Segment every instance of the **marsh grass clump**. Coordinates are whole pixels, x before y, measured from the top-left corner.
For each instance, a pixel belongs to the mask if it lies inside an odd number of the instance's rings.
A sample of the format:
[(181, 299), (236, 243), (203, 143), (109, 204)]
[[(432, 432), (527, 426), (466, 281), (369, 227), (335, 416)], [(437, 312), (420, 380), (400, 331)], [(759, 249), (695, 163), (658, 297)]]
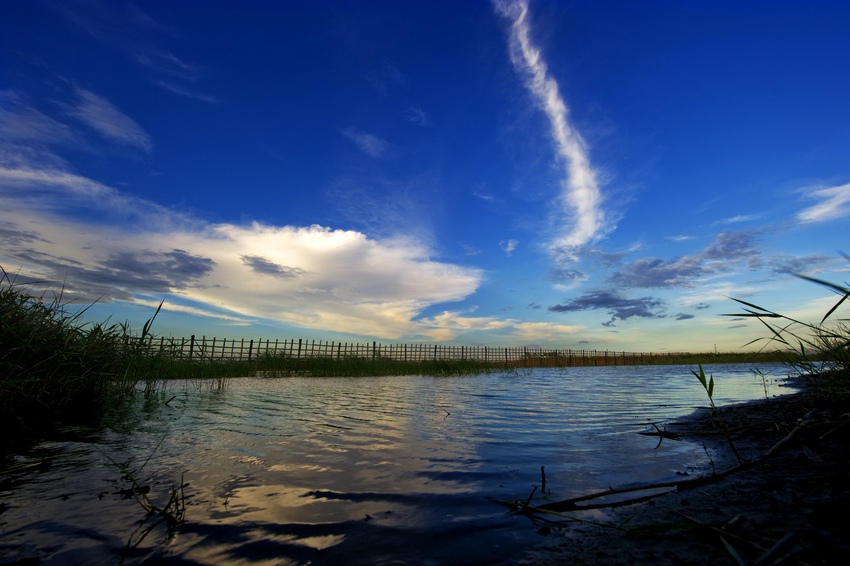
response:
[(850, 396), (850, 326), (847, 319), (830, 319), (850, 296), (850, 286), (837, 284), (820, 279), (798, 274), (797, 277), (825, 287), (839, 296), (839, 300), (830, 308), (818, 323), (805, 322), (739, 299), (732, 299), (744, 307), (744, 313), (726, 315), (754, 318), (760, 321), (769, 331), (768, 336), (751, 341), (748, 345), (761, 341), (765, 342), (764, 349), (767, 345), (778, 346), (785, 355), (785, 362), (809, 379), (818, 390), (831, 396)]
[[(62, 302), (62, 291), (51, 296), (33, 293), (34, 283), (25, 288), (16, 284), (15, 278), (0, 267), (0, 424), (17, 428), (35, 426), (44, 421), (87, 414), (107, 397), (125, 395), (134, 388), (140, 375), (148, 374), (150, 362), (156, 360), (131, 338), (128, 324), (83, 324), (80, 319), (86, 309), (71, 314)], [(149, 332), (153, 317), (145, 326), (143, 333)]]

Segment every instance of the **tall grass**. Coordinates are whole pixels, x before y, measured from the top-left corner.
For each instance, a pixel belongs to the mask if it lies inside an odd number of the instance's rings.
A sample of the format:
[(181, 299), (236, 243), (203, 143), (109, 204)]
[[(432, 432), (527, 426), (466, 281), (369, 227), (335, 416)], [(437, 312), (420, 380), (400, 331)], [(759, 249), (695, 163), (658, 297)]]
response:
[(729, 314), (729, 316), (755, 318), (761, 322), (768, 331), (768, 335), (752, 341), (746, 345), (764, 341), (763, 349), (771, 346), (785, 352), (785, 362), (803, 374), (810, 376), (815, 383), (824, 387), (828, 392), (845, 395), (850, 394), (850, 326), (848, 320), (835, 317), (839, 308), (850, 296), (850, 287), (846, 284), (842, 285), (805, 275), (796, 275), (802, 279), (823, 286), (839, 296), (837, 301), (826, 313), (819, 322), (814, 323), (802, 321), (794, 318), (739, 299), (732, 299), (744, 307), (744, 313)]
[(82, 319), (86, 308), (71, 313), (62, 299), (62, 291), (36, 293), (37, 282), (18, 286), (15, 276), (0, 268), (0, 426), (31, 427), (54, 419), (86, 414), (101, 407), (107, 399), (119, 399), (137, 390), (140, 383), (144, 384), (143, 392), (153, 393), (165, 379), (218, 379), (243, 376), (346, 376), (423, 374), (430, 375), (461, 375), (508, 369), (504, 365), (467, 360), (404, 362), (389, 359), (341, 358), (295, 358), (282, 354), (263, 353), (250, 360), (183, 358), (177, 344), (154, 343), (151, 328), (159, 308), (143, 327), (140, 334), (133, 333), (128, 323), (84, 323)]
[[(130, 340), (131, 331), (128, 324), (82, 324), (81, 318), (86, 309), (71, 314), (62, 302), (62, 292), (35, 294), (32, 282), (25, 289), (16, 284), (16, 277), (0, 268), (0, 425), (30, 426), (47, 419), (88, 412), (107, 396), (122, 396), (133, 389), (140, 375), (149, 371), (149, 363), (155, 360), (140, 348), (137, 341)], [(149, 332), (155, 314), (143, 328), (143, 334)]]

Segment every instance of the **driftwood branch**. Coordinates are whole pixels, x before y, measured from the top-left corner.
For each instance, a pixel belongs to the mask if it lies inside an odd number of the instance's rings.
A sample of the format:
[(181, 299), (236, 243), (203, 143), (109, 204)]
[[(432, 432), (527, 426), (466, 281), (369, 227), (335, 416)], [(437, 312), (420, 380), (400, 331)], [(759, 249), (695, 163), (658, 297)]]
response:
[[(514, 510), (526, 513), (556, 513), (561, 512), (615, 507), (637, 503), (662, 495), (668, 492), (642, 496), (634, 499), (622, 500), (610, 503), (579, 505), (580, 503), (608, 496), (667, 488), (681, 490), (690, 489), (719, 480), (728, 475), (736, 472), (769, 458), (801, 431), (815, 422), (810, 420), (804, 420), (787, 435), (769, 449), (762, 457), (752, 461), (745, 461), (721, 471), (707, 476), (701, 476), (684, 479), (642, 484), (617, 488), (612, 488), (560, 501), (547, 503), (537, 506), (531, 506), (531, 500), (534, 493), (524, 502), (519, 501), (511, 502), (498, 501)], [(669, 437), (667, 431), (662, 431), (656, 427), (657, 432), (648, 432), (643, 434), (660, 436), (662, 438)]]

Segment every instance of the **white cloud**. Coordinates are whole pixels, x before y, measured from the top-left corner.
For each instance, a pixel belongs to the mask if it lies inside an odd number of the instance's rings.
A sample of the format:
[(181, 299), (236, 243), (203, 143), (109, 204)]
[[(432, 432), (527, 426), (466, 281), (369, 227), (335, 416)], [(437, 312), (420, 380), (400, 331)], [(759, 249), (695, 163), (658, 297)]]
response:
[(508, 240), (500, 242), (500, 246), (501, 246), (506, 255), (511, 256), (513, 252), (518, 247), (518, 241), (513, 239)]
[(810, 223), (821, 222), (838, 219), (850, 214), (850, 183), (833, 187), (817, 189), (809, 191), (806, 195), (807, 198), (822, 200), (819, 204), (806, 208), (797, 215), (798, 220), (805, 223)]
[(585, 144), (579, 133), (569, 123), (569, 110), (560, 92), (558, 84), (548, 73), (548, 69), (539, 49), (532, 43), (528, 14), (528, 4), (526, 0), (496, 0), (495, 5), (497, 11), (511, 21), (511, 58), (514, 65), (525, 77), (527, 87), (538, 101), (550, 121), (552, 138), (555, 142), (557, 153), (566, 163), (566, 176), (561, 201), (571, 212), (573, 227), (564, 234), (556, 238), (550, 245), (553, 251), (567, 253), (594, 240), (602, 230), (605, 218), (601, 205), (602, 199), (595, 172), (590, 163)]
[(108, 100), (93, 93), (82, 89), (77, 89), (78, 101), (69, 114), (77, 118), (104, 137), (122, 144), (139, 148), (147, 152), (152, 151), (153, 145), (151, 137), (132, 119), (123, 113)]
[(444, 341), (454, 340), (459, 334), (481, 331), (492, 332), (511, 328), (516, 321), (512, 319), (505, 319), (488, 316), (484, 317), (466, 316), (475, 310), (474, 308), (465, 312), (457, 311), (445, 311), (440, 314), (430, 318), (426, 318), (419, 321), (426, 330), (422, 333), (432, 336), (435, 340)]
[(407, 122), (423, 127), (427, 127), (432, 125), (430, 118), (426, 112), (417, 106), (410, 106), (405, 113), (404, 117)]
[(6, 143), (13, 142), (45, 144), (46, 145), (68, 143), (76, 139), (68, 126), (53, 119), (34, 108), (25, 104), (21, 97), (11, 90), (0, 91), (0, 131)]
[(172, 53), (167, 51), (152, 49), (146, 49), (136, 53), (135, 58), (137, 62), (159, 73), (167, 75), (191, 82), (197, 81), (201, 73), (200, 69), (195, 65), (185, 62)]
[[(306, 328), (393, 339), (409, 336), (425, 336), (436, 339), (447, 334), (442, 328), (415, 319), (431, 305), (461, 300), (476, 291), (483, 278), (482, 270), (434, 261), (428, 248), (410, 239), (370, 239), (361, 232), (317, 226), (300, 227), (290, 226), (209, 224), (125, 195), (111, 187), (69, 172), (0, 168), (0, 220), (11, 235), (19, 235), (14, 244), (0, 242), (0, 265), (44, 279), (67, 280), (68, 292), (106, 300), (149, 301), (152, 294), (169, 294), (178, 298), (175, 310), (235, 321), (248, 319), (276, 321)], [(84, 224), (63, 215), (69, 204), (91, 216), (106, 216), (103, 222)]]
[(342, 131), (343, 135), (349, 139), (363, 152), (373, 157), (379, 157), (383, 155), (388, 148), (388, 143), (380, 137), (352, 128), (348, 128)]
[(713, 225), (726, 224), (730, 224), (746, 222), (757, 220), (762, 216), (758, 214), (752, 214), (750, 215), (738, 215), (720, 220), (713, 223)]
[(200, 92), (169, 82), (162, 80), (157, 80), (156, 83), (163, 88), (175, 94), (213, 104), (216, 104), (220, 101), (214, 96)]
[(582, 330), (583, 326), (573, 325), (567, 325), (545, 322), (521, 322), (513, 325), (515, 340), (524, 343), (534, 343), (538, 342), (551, 343)]

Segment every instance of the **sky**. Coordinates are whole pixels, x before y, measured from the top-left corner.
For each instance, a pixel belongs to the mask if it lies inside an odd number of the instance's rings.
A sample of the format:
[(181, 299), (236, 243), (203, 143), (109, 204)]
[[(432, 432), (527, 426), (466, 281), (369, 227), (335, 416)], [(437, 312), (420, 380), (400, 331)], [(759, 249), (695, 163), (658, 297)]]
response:
[(6, 0), (0, 3), (0, 265), (20, 285), (39, 293), (61, 291), (69, 309), (88, 307), (84, 320), (127, 322), (138, 330), (164, 300), (152, 329), (156, 335), (537, 347), (624, 351), (739, 351), (766, 331), (757, 321), (728, 315), (742, 312), (735, 298), (815, 322), (837, 301), (828, 289), (795, 277), (799, 273), (839, 283), (847, 281), (850, 225), (850, 5), (843, 1), (553, 1), (233, 1)]

